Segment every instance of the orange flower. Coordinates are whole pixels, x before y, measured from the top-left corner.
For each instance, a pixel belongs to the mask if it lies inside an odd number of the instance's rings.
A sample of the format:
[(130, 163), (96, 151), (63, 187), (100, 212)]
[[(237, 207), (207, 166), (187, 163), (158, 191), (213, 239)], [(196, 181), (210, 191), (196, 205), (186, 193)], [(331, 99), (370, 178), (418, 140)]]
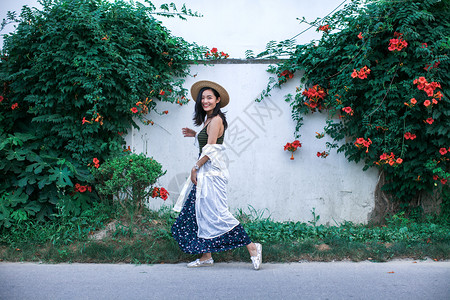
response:
[(446, 153), (448, 152), (446, 148), (440, 148), (439, 153), (440, 151), (441, 156), (442, 155), (448, 154)]
[(396, 163), (398, 164), (400, 164), (404, 161), (400, 158), (397, 158)]
[(414, 98), (413, 98), (410, 100), (411, 104), (415, 105), (417, 102), (418, 101)]
[(130, 109), (133, 113), (137, 113), (138, 111), (137, 107), (134, 107)]
[(425, 100), (424, 102), (424, 106), (428, 107), (431, 103), (431, 101), (429, 100)]

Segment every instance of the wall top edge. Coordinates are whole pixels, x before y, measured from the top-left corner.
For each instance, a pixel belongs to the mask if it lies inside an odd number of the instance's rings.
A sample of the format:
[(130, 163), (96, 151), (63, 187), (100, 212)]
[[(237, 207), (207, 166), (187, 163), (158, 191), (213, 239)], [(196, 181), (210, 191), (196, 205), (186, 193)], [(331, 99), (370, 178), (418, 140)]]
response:
[(187, 63), (192, 64), (204, 64), (208, 65), (223, 64), (277, 64), (287, 60), (285, 59), (221, 59), (219, 60), (204, 60), (190, 61)]

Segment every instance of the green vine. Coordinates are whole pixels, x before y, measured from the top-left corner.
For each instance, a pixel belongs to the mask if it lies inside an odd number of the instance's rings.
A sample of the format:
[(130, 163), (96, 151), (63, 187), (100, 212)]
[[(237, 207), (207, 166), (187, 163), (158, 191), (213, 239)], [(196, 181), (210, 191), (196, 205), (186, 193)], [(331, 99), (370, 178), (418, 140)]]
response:
[(321, 39), (305, 45), (297, 45), (293, 51), (291, 43), (268, 44), (268, 48), (259, 58), (271, 53), (284, 53), (282, 49), (290, 53), (289, 58), (275, 66), (271, 66), (268, 71), (278, 77), (271, 77), (267, 86), (257, 101), (261, 101), (268, 96), (273, 88), (280, 87), (293, 77), (284, 75), (304, 71), (301, 81), (306, 88), (297, 88), (295, 95), (287, 95), (285, 99), (291, 103), (293, 119), (296, 123), (295, 136), (300, 137), (304, 116), (310, 113), (327, 111), (329, 116), (324, 130), (335, 142), (328, 144), (326, 151), (318, 152), (318, 157), (326, 157), (332, 148), (344, 153), (349, 161), (364, 162), (364, 170), (376, 166), (385, 174), (386, 182), (381, 188), (396, 200), (408, 205), (416, 202), (424, 192), (440, 190), (450, 178), (449, 166), (450, 146), (450, 101), (448, 95), (450, 80), (449, 63), (450, 39), (449, 2), (436, 0), (418, 1), (353, 1), (335, 14), (310, 23), (323, 33)]

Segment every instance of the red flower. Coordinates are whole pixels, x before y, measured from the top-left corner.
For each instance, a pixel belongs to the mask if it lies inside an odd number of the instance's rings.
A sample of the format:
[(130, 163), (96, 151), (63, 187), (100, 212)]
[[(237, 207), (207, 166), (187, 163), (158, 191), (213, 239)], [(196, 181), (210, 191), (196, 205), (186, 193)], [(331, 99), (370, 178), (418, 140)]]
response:
[(427, 43), (422, 43), (421, 49), (422, 48), (427, 48)]
[(398, 164), (400, 164), (404, 161), (400, 158), (397, 158), (396, 163)]
[(159, 188), (155, 187), (152, 192), (152, 198), (155, 198), (159, 196)]
[(345, 107), (341, 109), (348, 114), (353, 115), (353, 111), (351, 107)]
[(417, 102), (418, 101), (414, 98), (413, 98), (410, 100), (411, 104), (415, 105)]
[(321, 157), (321, 152), (317, 152), (316, 156), (317, 154), (317, 157)]
[(390, 44), (388, 48), (389, 51), (401, 51), (402, 49), (407, 47), (408, 43), (404, 40), (403, 41), (402, 37), (400, 33), (398, 36), (398, 38), (390, 39)]
[(163, 111), (163, 114), (168, 114), (168, 111), (166, 110), (167, 111)]
[(328, 32), (330, 29), (329, 25), (322, 25), (324, 26), (320, 26), (318, 29), (318, 30), (323, 31), (326, 33), (328, 33)]
[(440, 151), (441, 156), (442, 155), (448, 154), (446, 153), (448, 152), (446, 148), (440, 148), (439, 153)]
[(80, 186), (78, 189), (78, 191), (82, 193), (86, 192), (87, 188), (86, 186)]
[(360, 39), (363, 39), (362, 33), (361, 31), (358, 35), (359, 40)]
[(424, 106), (428, 107), (431, 103), (431, 101), (429, 100), (425, 100), (424, 102)]
[(431, 125), (434, 121), (434, 119), (432, 118), (428, 118), (424, 121), (427, 123)]
[(12, 110), (16, 109), (18, 107), (18, 103), (14, 103), (11, 107)]
[(96, 158), (93, 159), (94, 164), (99, 164), (99, 160)]
[(130, 109), (133, 113), (137, 113), (138, 111), (137, 107), (134, 107)]
[(218, 51), (218, 49), (216, 48), (212, 48), (211, 51), (211, 53), (217, 53)]
[(168, 194), (167, 190), (162, 187), (160, 189), (160, 196), (164, 201), (168, 198), (169, 192)]
[(380, 160), (386, 160), (388, 157), (387, 153), (382, 153), (384, 154), (380, 155)]
[(361, 79), (366, 79), (368, 74), (370, 74), (371, 70), (366, 66), (365, 66), (362, 68), (358, 71), (357, 72), (355, 68), (353, 72), (351, 75), (352, 78), (356, 78), (357, 77)]
[(159, 95), (163, 96), (164, 94), (165, 96), (165, 92), (161, 89), (159, 93)]
[(433, 175), (433, 180), (437, 180), (440, 178), (436, 175)]
[(441, 179), (441, 182), (444, 186), (447, 182), (447, 179)]
[(0, 104), (4, 99), (4, 97), (2, 96), (0, 96)]

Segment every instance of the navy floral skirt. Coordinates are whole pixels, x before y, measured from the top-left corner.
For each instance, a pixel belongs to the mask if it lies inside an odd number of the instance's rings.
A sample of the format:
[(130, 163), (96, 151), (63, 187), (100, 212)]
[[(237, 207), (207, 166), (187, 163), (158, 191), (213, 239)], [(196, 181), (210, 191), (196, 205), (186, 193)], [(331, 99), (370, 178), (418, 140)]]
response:
[(251, 241), (241, 224), (238, 225), (228, 232), (220, 236), (210, 239), (204, 239), (197, 236), (198, 227), (196, 219), (195, 207), (196, 191), (196, 186), (194, 185), (178, 217), (173, 225), (171, 230), (174, 238), (178, 243), (182, 251), (187, 253), (194, 254), (214, 252), (224, 251), (247, 245), (251, 243)]

